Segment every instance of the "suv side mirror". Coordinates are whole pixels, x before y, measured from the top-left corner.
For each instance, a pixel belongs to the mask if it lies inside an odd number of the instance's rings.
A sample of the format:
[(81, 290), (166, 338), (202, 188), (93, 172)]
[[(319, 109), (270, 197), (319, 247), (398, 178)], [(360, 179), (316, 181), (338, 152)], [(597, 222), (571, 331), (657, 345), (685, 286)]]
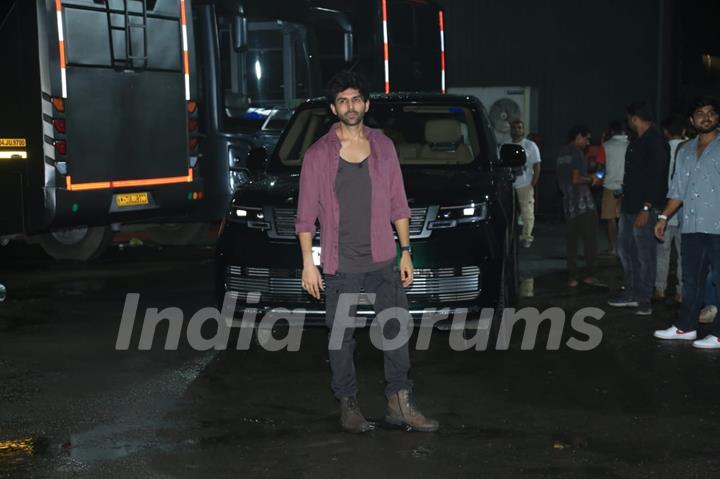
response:
[(254, 147), (249, 152), (246, 165), (249, 170), (254, 173), (260, 172), (264, 171), (269, 161), (269, 157), (265, 148), (263, 147)]
[(519, 145), (507, 143), (501, 146), (499, 158), (499, 165), (502, 167), (506, 167), (515, 168), (524, 166), (527, 160), (525, 150)]

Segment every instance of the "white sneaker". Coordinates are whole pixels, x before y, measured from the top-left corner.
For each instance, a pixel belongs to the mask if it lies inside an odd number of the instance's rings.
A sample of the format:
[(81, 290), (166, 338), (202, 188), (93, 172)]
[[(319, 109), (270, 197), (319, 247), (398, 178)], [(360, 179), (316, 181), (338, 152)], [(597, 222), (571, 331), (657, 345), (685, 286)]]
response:
[(718, 312), (718, 308), (714, 305), (709, 305), (704, 307), (701, 311), (699, 315), (699, 323), (712, 323), (714, 320)]
[(709, 335), (704, 338), (700, 340), (696, 340), (692, 342), (693, 347), (701, 349), (720, 349), (720, 338), (713, 335)]
[(680, 330), (674, 326), (668, 328), (663, 330), (656, 330), (653, 336), (659, 339), (670, 340), (696, 340), (697, 336), (696, 331), (691, 331), (687, 332)]

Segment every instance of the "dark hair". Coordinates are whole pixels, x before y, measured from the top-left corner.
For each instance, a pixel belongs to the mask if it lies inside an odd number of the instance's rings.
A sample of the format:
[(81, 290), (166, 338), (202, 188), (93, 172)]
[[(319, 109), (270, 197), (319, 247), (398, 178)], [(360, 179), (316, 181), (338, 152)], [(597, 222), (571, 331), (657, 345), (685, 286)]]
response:
[(672, 136), (680, 136), (684, 133), (682, 132), (687, 129), (687, 121), (677, 115), (672, 115), (661, 122), (660, 126), (665, 130)]
[(648, 103), (644, 101), (636, 101), (627, 106), (625, 109), (626, 114), (630, 116), (638, 116), (641, 120), (650, 122), (654, 121), (653, 113)]
[(581, 125), (577, 125), (568, 130), (567, 138), (569, 142), (573, 142), (579, 134), (584, 137), (590, 135), (590, 129), (585, 126)]
[(621, 133), (625, 132), (625, 128), (623, 123), (618, 120), (614, 120), (609, 123), (608, 129), (610, 133)]
[(523, 124), (521, 125), (525, 126), (523, 120), (520, 119), (516, 119), (510, 122), (511, 126), (514, 125), (519, 124)]
[(692, 116), (695, 111), (702, 108), (706, 106), (712, 106), (718, 114), (720, 111), (720, 107), (718, 103), (718, 100), (713, 97), (705, 96), (695, 98), (691, 103), (688, 113), (688, 117)]
[(363, 76), (358, 73), (349, 71), (340, 71), (330, 79), (326, 86), (325, 95), (329, 104), (334, 104), (336, 98), (339, 93), (349, 88), (357, 89), (364, 101), (367, 101), (369, 97), (369, 92), (367, 83)]

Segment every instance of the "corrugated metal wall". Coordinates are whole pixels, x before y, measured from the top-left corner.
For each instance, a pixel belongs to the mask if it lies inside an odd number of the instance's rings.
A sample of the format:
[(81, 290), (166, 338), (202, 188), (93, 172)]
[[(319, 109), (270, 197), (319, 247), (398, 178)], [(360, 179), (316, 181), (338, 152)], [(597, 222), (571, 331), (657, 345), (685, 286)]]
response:
[(662, 0), (648, 0), (589, 2), (566, 0), (544, 1), (518, 0), (507, 2), (492, 0), (440, 0), (446, 10), (448, 65), (448, 86), (535, 86), (539, 96), (536, 131), (544, 137), (543, 162), (547, 172), (541, 186), (540, 211), (551, 216), (559, 205), (553, 174), (556, 152), (565, 141), (566, 131), (576, 123), (588, 124), (596, 139), (611, 119), (622, 119), (625, 104), (636, 99), (644, 99), (656, 106), (659, 90), (664, 92), (665, 86), (658, 83), (658, 72), (663, 70), (661, 51)]

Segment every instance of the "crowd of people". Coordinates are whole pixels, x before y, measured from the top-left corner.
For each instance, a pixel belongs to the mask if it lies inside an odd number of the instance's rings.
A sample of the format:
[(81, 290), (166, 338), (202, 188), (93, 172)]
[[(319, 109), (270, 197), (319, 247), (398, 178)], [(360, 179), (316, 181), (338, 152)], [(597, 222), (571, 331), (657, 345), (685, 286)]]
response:
[[(625, 108), (625, 122), (613, 121), (606, 131), (601, 145), (589, 152), (591, 134), (588, 128), (578, 125), (569, 131), (566, 145), (559, 151), (556, 166), (557, 180), (563, 196), (562, 205), (566, 223), (568, 286), (573, 288), (582, 283), (594, 286), (608, 287), (596, 277), (598, 257), (598, 211), (607, 231), (608, 247), (604, 254), (619, 257), (623, 272), (623, 285), (619, 293), (610, 297), (607, 304), (620, 308), (632, 308), (635, 315), (646, 316), (653, 314), (653, 300), (680, 303), (678, 319), (669, 328), (655, 331), (654, 336), (659, 339), (692, 341), (694, 347), (706, 349), (720, 349), (720, 323), (717, 319), (718, 289), (717, 274), (720, 270), (720, 139), (718, 132), (720, 105), (714, 98), (699, 98), (692, 105), (686, 117), (671, 117), (657, 124), (646, 102), (635, 102)], [(528, 178), (524, 177), (515, 185), (525, 227), (520, 240), (532, 242), (532, 221), (525, 220), (529, 215), (525, 210), (533, 204), (527, 198)], [(677, 255), (674, 292), (667, 291), (673, 247)], [(713, 323), (712, 333), (699, 340), (697, 334), (698, 322)], [(583, 242), (586, 264), (582, 273), (577, 264), (578, 242)], [(540, 160), (532, 147), (528, 155), (530, 172)], [(529, 183), (531, 188), (538, 181), (535, 173)], [(520, 144), (519, 129), (512, 141)]]

